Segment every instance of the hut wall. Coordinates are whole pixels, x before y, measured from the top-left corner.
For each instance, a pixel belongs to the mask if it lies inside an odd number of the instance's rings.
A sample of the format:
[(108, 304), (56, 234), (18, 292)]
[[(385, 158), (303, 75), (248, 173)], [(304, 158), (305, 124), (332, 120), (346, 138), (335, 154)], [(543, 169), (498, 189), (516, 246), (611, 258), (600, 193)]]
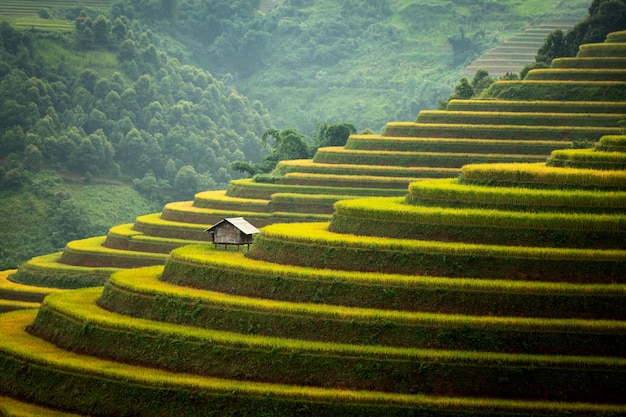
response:
[(235, 244), (246, 243), (248, 242), (243, 242), (240, 230), (234, 226), (228, 223), (224, 223), (215, 229), (214, 242), (224, 244)]

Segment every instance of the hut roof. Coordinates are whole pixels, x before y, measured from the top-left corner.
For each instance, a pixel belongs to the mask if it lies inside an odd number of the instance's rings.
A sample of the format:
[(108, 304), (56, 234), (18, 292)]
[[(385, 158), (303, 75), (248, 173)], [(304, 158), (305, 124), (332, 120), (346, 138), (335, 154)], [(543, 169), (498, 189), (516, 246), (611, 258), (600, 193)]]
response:
[(227, 222), (233, 225), (243, 233), (249, 235), (260, 233), (260, 231), (242, 217), (235, 218), (226, 218), (222, 220), (206, 230), (207, 233), (213, 230), (217, 227), (225, 222)]

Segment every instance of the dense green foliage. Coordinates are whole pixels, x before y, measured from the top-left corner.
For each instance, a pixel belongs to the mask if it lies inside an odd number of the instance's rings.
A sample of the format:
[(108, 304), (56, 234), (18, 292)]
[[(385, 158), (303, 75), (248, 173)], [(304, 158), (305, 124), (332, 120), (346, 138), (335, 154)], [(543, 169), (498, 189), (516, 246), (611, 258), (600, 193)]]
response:
[(15, 31), (4, 22), (0, 28), (3, 42), (0, 46), (3, 63), (0, 73), (1, 97), (0, 136), (3, 144), (0, 156), (8, 159), (2, 183), (6, 187), (18, 188), (25, 169), (57, 168), (89, 177), (100, 176), (135, 179), (138, 189), (148, 195), (179, 199), (190, 198), (197, 191), (226, 185), (231, 178), (230, 163), (236, 160), (258, 160), (260, 152), (260, 134), (270, 121), (261, 103), (252, 103), (203, 70), (181, 63), (154, 45), (159, 43), (147, 28), (135, 36), (124, 15), (112, 21), (100, 13), (93, 21), (84, 11), (76, 18), (76, 29), (73, 40), (57, 35), (41, 35)]
[(536, 57), (536, 63), (550, 64), (554, 58), (563, 57), (571, 57), (577, 54), (579, 46), (583, 44), (603, 42), (609, 33), (619, 31), (626, 29), (626, 1), (622, 0), (593, 0), (589, 8), (589, 14), (584, 20), (580, 22), (572, 29), (566, 33), (559, 29), (550, 34), (543, 45), (539, 50)]
[[(411, 120), (421, 108), (433, 108), (439, 98), (447, 96), (463, 65), (502, 40), (540, 19), (583, 18), (587, 1), (557, 1), (499, 1), (472, 0), (460, 2), (439, 1), (435, 2), (356, 0), (290, 0), (279, 2), (211, 0), (207, 1), (178, 0), (175, 12), (158, 14), (148, 10), (158, 6), (158, 2), (127, 0), (134, 7), (136, 19), (148, 19), (155, 33), (164, 31), (177, 41), (177, 56), (187, 57), (235, 86), (248, 97), (262, 101), (270, 110), (276, 126), (293, 126), (306, 134), (321, 122), (349, 120), (360, 130), (368, 127), (378, 131), (389, 120)], [(280, 6), (266, 8), (266, 3)], [(261, 4), (263, 13), (256, 12)]]

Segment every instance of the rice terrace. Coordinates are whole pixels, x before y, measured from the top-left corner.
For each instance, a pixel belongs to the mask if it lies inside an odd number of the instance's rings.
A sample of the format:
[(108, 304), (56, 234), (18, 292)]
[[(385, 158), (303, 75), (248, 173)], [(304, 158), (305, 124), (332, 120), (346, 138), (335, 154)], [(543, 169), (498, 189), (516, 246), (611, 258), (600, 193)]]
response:
[[(626, 31), (616, 31), (597, 42), (581, 45), (575, 57), (555, 57), (549, 67), (531, 69), (523, 79), (499, 78), (475, 98), (450, 98), (444, 110), (423, 109), (413, 121), (388, 121), (381, 133), (363, 132), (351, 134), (344, 145), (319, 147), (312, 158), (281, 160), (271, 173), (229, 181), (227, 189), (197, 192), (192, 200), (165, 203), (160, 212), (138, 216), (134, 222), (115, 225), (104, 235), (69, 241), (63, 251), (37, 256), (12, 269), (0, 272), (0, 416), (439, 416), (626, 416)], [(260, 229), (249, 249), (215, 248), (206, 230), (223, 220), (242, 217)], [(0, 15), (34, 18), (44, 1), (7, 1), (0, 5)], [(102, 0), (92, 7), (108, 7)]]

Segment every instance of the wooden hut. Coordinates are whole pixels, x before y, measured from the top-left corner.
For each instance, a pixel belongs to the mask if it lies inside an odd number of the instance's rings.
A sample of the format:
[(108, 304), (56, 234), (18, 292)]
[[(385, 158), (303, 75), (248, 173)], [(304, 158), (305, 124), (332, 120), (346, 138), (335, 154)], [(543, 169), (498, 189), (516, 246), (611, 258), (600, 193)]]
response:
[(249, 247), (253, 240), (253, 236), (260, 231), (242, 217), (236, 218), (225, 218), (206, 230), (210, 235), (210, 238), (216, 249), (220, 243), (226, 246), (230, 245), (238, 245), (236, 246), (247, 245)]

